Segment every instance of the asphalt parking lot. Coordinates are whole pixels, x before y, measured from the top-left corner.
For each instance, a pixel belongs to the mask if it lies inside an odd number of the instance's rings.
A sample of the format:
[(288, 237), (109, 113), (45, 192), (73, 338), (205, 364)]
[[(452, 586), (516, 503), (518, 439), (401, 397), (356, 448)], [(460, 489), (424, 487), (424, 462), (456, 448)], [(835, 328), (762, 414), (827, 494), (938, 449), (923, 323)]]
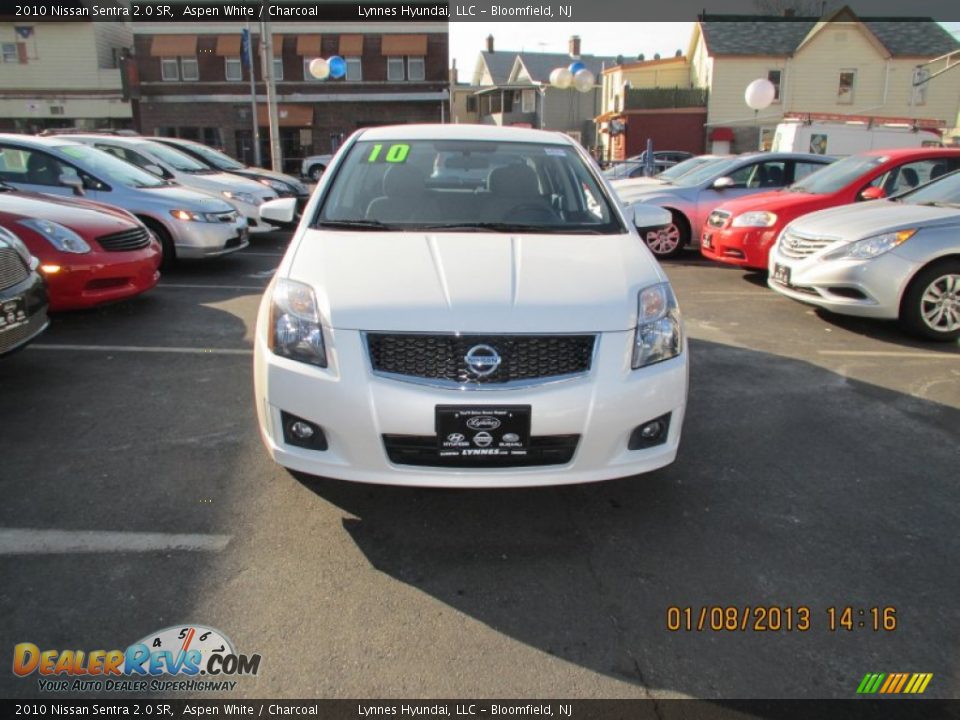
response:
[[(534, 490), (444, 491), (388, 488), (295, 478), (268, 460), (257, 432), (252, 396), (250, 347), (258, 298), (287, 243), (281, 234), (256, 238), (250, 249), (215, 262), (181, 266), (141, 299), (61, 317), (35, 345), (0, 362), (0, 651), (28, 641), (44, 648), (121, 648), (161, 627), (196, 622), (223, 630), (239, 650), (263, 656), (259, 676), (242, 680), (230, 697), (851, 697), (866, 672), (933, 672), (927, 696), (960, 697), (957, 558), (960, 554), (960, 347), (912, 343), (891, 326), (823, 315), (768, 291), (757, 278), (689, 255), (666, 266), (678, 293), (691, 341), (691, 395), (677, 463), (652, 475), (593, 485)], [(668, 631), (668, 606), (693, 609), (716, 606), (811, 608), (808, 631)], [(896, 607), (896, 630), (876, 632), (858, 625), (874, 607)], [(39, 696), (36, 678), (22, 679), (0, 674), (0, 696)], [(829, 630), (827, 608), (853, 607), (854, 630)]]

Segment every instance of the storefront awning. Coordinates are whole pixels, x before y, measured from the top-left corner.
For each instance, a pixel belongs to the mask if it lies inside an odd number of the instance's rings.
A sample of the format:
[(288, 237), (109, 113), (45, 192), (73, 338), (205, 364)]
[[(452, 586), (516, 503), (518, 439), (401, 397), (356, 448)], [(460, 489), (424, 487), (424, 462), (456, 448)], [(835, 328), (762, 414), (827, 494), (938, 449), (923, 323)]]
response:
[(318, 57), (322, 56), (322, 35), (297, 35), (297, 42), (296, 55), (303, 57)]
[(238, 57), (241, 53), (241, 35), (219, 35), (217, 39), (215, 54), (221, 57)]
[(153, 57), (196, 57), (197, 53), (197, 35), (155, 35), (152, 40), (150, 55)]
[(339, 39), (338, 54), (343, 57), (358, 57), (362, 55), (363, 51), (363, 35), (357, 34), (349, 34), (345, 35), (340, 35)]
[(732, 128), (722, 127), (715, 127), (710, 131), (709, 140), (712, 142), (732, 142), (734, 139), (734, 134)]
[[(311, 127), (313, 123), (313, 106), (308, 104), (278, 104), (278, 122), (280, 127)], [(257, 111), (258, 125), (264, 127), (269, 126), (269, 121), (267, 107), (265, 104), (258, 104)]]
[(386, 56), (407, 56), (422, 57), (427, 55), (427, 35), (394, 35), (386, 34), (382, 36), (381, 55)]

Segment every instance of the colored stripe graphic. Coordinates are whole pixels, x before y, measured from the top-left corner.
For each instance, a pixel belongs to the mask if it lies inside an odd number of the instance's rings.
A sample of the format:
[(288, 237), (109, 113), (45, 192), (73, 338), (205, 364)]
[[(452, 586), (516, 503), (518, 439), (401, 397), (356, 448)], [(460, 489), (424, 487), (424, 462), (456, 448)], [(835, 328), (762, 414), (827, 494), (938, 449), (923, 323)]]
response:
[(857, 688), (857, 694), (923, 694), (932, 679), (933, 673), (866, 673)]

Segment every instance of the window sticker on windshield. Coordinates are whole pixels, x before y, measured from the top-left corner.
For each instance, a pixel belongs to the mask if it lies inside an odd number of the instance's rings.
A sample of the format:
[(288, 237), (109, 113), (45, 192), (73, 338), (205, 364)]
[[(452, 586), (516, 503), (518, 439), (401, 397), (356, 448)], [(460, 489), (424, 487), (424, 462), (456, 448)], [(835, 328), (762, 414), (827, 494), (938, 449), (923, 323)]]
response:
[(378, 143), (373, 145), (370, 153), (367, 159), (368, 163), (386, 162), (389, 163), (402, 163), (406, 161), (411, 147), (407, 144), (392, 144), (384, 153), (383, 144)]
[(545, 154), (553, 156), (565, 156), (565, 150), (558, 148), (545, 148)]

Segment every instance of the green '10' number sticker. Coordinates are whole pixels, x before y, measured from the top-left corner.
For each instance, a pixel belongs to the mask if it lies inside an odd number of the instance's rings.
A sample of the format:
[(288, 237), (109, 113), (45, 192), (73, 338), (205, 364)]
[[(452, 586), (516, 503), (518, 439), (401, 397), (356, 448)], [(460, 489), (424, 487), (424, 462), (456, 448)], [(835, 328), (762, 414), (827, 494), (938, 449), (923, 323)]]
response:
[(393, 163), (404, 163), (409, 153), (410, 147), (408, 144), (394, 144), (389, 147), (385, 153), (381, 154), (384, 145), (378, 143), (373, 146), (367, 160), (368, 163), (384, 162)]

